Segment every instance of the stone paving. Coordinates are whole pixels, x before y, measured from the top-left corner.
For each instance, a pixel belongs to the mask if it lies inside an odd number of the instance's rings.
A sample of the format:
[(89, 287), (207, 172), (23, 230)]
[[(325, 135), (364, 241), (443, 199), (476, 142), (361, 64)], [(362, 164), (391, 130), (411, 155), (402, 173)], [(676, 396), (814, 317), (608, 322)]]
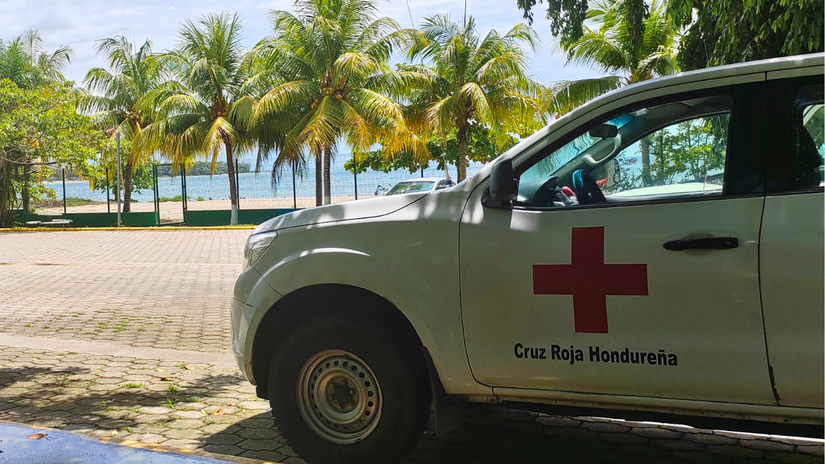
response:
[[(94, 354), (45, 349), (42, 337), (211, 352), (224, 361), (228, 338), (227, 297), (239, 267), (240, 248), (248, 231), (185, 231), (0, 233), (0, 281), (5, 291), (0, 299), (0, 332), (33, 338), (27, 347), (0, 346), (0, 420), (78, 431), (113, 440), (128, 440), (287, 463), (303, 463), (285, 443), (270, 417), (267, 402), (255, 398), (254, 390), (230, 363), (185, 363), (171, 355), (162, 359)], [(463, 409), (462, 427), (445, 437), (436, 437), (430, 430), (404, 463), (633, 463), (823, 463), (823, 441), (807, 439), (701, 430), (683, 426), (622, 421), (596, 418), (567, 418), (480, 405)]]
[(229, 324), (228, 311), (232, 287), (241, 269), (242, 248), (250, 230), (169, 230), (164, 231), (80, 231), (0, 233), (0, 277), (4, 290), (0, 295), (0, 333), (33, 336), (103, 341), (140, 346), (229, 353)]

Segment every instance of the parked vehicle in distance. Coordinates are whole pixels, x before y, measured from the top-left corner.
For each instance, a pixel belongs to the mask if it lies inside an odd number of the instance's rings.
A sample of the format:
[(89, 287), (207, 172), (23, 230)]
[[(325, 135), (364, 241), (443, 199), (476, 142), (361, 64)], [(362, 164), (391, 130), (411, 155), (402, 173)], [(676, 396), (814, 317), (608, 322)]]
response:
[(451, 179), (447, 179), (443, 177), (425, 177), (423, 178), (419, 178), (404, 180), (397, 183), (384, 194), (387, 195), (393, 195), (410, 193), (436, 191), (456, 185)]
[(251, 234), (246, 244), (244, 269), (235, 286), (231, 312), (232, 350), (244, 375), (270, 403), (282, 436), (307, 463), (389, 463), (399, 461), (421, 438), (434, 403), (436, 433), (444, 434), (455, 426), (454, 404), (468, 402), (497, 403), (563, 414), (584, 414), (786, 434), (823, 434), (823, 267), (823, 192), (821, 175), (825, 150), (823, 53), (713, 68), (650, 80), (606, 94), (554, 121), (454, 187), (301, 210), (269, 220)]

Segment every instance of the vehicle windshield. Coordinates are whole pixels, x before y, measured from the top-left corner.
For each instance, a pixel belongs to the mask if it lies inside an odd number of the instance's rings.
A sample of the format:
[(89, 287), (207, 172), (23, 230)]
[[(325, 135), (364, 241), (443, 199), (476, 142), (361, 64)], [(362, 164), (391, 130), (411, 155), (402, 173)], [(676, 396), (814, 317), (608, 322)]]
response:
[(388, 191), (386, 195), (391, 195), (417, 192), (428, 191), (432, 189), (434, 182), (432, 181), (412, 181), (408, 182), (401, 182), (395, 185), (392, 189)]
[[(536, 179), (549, 177), (575, 159), (593, 145), (603, 139), (599, 137), (594, 137), (586, 132), (567, 144), (560, 149), (542, 160), (532, 168), (525, 172), (521, 179), (522, 182), (528, 182)], [(612, 125), (620, 129), (634, 119), (635, 115), (631, 113), (619, 116), (608, 121), (607, 124)]]

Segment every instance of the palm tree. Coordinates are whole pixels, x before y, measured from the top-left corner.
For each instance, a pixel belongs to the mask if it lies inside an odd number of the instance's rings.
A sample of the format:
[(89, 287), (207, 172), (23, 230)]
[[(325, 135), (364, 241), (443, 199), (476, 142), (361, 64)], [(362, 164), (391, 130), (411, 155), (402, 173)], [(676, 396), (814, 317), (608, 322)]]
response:
[(427, 84), (413, 91), (410, 97), (410, 125), (423, 133), (432, 132), (443, 139), (455, 135), (458, 142), (457, 181), (462, 181), (466, 176), (468, 141), (472, 124), (483, 124), (489, 128), (494, 140), (505, 140), (507, 134), (520, 133), (524, 127), (536, 125), (539, 108), (535, 98), (542, 86), (528, 77), (525, 47), (537, 50), (539, 40), (534, 31), (524, 24), (517, 25), (503, 35), (492, 29), (483, 39), (479, 35), (472, 15), (462, 23), (452, 22), (449, 15), (438, 15), (424, 19), (418, 39), (408, 50), (408, 57), (412, 60), (420, 58), (422, 63), (408, 66), (423, 76)]
[[(546, 93), (546, 110), (552, 114), (563, 115), (591, 99), (616, 88), (676, 72), (678, 68), (677, 56), (678, 32), (667, 12), (667, 2), (663, 0), (654, 0), (648, 8), (644, 0), (597, 0), (592, 3), (587, 15), (592, 27), (586, 27), (583, 36), (575, 42), (562, 47), (569, 64), (595, 68), (609, 75), (596, 78), (573, 81), (559, 82)], [(649, 141), (645, 137), (639, 145), (642, 153), (643, 177), (650, 180)]]
[(236, 12), (204, 15), (195, 23), (187, 19), (179, 33), (181, 39), (176, 49), (163, 55), (163, 59), (175, 77), (161, 84), (142, 99), (139, 109), (156, 109), (156, 121), (145, 128), (141, 141), (144, 150), (157, 150), (167, 156), (178, 166), (190, 163), (195, 157), (203, 156), (211, 160), (214, 172), (221, 149), (225, 154), (228, 174), (231, 206), (231, 224), (238, 223), (238, 194), (233, 156), (236, 151), (248, 151), (254, 145), (249, 126), (256, 100), (245, 93), (246, 74), (242, 65), (244, 54), (241, 44), (241, 22)]
[(150, 153), (143, 149), (137, 140), (146, 126), (152, 122), (151, 112), (139, 109), (139, 102), (161, 83), (162, 75), (162, 67), (157, 57), (152, 54), (152, 44), (148, 39), (138, 49), (123, 36), (98, 40), (97, 53), (106, 57), (111, 71), (101, 68), (91, 68), (83, 81), (90, 91), (98, 93), (85, 95), (81, 102), (81, 107), (85, 110), (95, 112), (92, 116), (94, 124), (113, 138), (118, 134), (122, 135), (130, 147), (123, 171), (123, 186), (124, 212), (129, 212), (131, 198), (134, 169), (145, 161)]
[[(281, 148), (276, 167), (297, 160), (306, 152), (315, 159), (316, 187), (316, 204), (330, 204), (331, 198), (330, 164), (339, 142), (345, 140), (355, 155), (365, 153), (386, 133), (405, 133), (401, 106), (389, 97), (390, 93), (401, 93), (412, 73), (392, 72), (387, 63), (394, 48), (400, 45), (406, 33), (390, 18), (376, 18), (377, 8), (375, 0), (298, 0), (295, 4), (297, 14), (284, 11), (272, 11), (274, 35), (263, 40), (255, 48), (251, 65), (257, 71), (254, 79), (268, 83), (258, 105), (255, 120), (257, 128), (265, 126), (260, 121), (265, 117), (277, 120), (274, 114), (289, 115), (293, 122), (281, 138)], [(424, 145), (408, 134), (397, 143), (420, 153)], [(263, 150), (273, 144), (262, 143)], [(320, 176), (323, 170), (323, 190)]]
[(8, 78), (21, 88), (28, 89), (54, 82), (62, 82), (66, 80), (62, 73), (65, 68), (70, 64), (73, 56), (73, 50), (67, 46), (62, 46), (50, 53), (43, 48), (43, 41), (37, 31), (30, 29), (24, 33), (8, 42), (0, 41), (0, 78)]

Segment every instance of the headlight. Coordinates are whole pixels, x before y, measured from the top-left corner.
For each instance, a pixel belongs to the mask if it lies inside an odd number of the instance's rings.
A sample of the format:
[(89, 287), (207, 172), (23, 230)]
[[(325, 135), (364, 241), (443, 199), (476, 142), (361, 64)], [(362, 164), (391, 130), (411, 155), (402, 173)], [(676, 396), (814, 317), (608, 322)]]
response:
[(246, 243), (244, 254), (245, 261), (244, 264), (244, 270), (252, 267), (271, 243), (278, 235), (277, 231), (269, 231), (271, 232), (266, 232), (250, 235)]

